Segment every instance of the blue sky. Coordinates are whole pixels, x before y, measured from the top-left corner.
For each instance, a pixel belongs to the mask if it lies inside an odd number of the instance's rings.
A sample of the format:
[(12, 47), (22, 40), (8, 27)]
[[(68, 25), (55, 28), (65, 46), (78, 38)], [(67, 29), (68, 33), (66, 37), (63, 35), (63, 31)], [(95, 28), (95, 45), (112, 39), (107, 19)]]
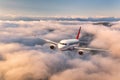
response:
[(120, 17), (120, 0), (0, 0), (0, 15), (8, 15), (25, 16), (81, 16), (85, 17), (100, 16), (105, 16), (116, 17)]

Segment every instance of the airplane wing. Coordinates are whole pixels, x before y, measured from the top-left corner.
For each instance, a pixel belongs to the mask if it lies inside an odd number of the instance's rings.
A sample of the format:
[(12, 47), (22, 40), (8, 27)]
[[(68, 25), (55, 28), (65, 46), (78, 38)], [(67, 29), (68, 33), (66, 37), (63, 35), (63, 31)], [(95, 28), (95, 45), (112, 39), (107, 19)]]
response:
[(43, 39), (45, 42), (57, 45), (58, 43), (47, 39)]
[(87, 47), (89, 48), (81, 47), (73, 47), (77, 50), (81, 50), (92, 51), (107, 51), (107, 50), (96, 48), (91, 48)]

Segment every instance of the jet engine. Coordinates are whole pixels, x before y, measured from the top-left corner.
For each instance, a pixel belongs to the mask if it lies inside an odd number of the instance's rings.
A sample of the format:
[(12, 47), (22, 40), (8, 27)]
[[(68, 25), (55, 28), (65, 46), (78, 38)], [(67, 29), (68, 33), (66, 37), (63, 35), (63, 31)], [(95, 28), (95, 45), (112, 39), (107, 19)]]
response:
[(52, 50), (56, 49), (56, 45), (52, 44), (50, 45), (50, 49), (54, 49)]
[(84, 51), (83, 50), (79, 50), (78, 53), (80, 55), (84, 55)]

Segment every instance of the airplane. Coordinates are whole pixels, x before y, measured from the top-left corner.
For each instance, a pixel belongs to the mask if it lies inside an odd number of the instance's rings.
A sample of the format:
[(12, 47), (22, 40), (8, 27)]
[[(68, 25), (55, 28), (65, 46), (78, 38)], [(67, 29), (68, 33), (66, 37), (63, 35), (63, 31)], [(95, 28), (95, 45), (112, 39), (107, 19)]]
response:
[(86, 48), (84, 47), (80, 47), (80, 43), (79, 39), (81, 30), (81, 25), (78, 31), (77, 35), (75, 39), (65, 39), (58, 42), (58, 43), (47, 39), (43, 39), (48, 43), (50, 43), (50, 49), (55, 50), (56, 48), (61, 51), (70, 51), (77, 50), (77, 51), (79, 55), (83, 55), (85, 51), (106, 51), (104, 50), (95, 48), (91, 48), (87, 47)]

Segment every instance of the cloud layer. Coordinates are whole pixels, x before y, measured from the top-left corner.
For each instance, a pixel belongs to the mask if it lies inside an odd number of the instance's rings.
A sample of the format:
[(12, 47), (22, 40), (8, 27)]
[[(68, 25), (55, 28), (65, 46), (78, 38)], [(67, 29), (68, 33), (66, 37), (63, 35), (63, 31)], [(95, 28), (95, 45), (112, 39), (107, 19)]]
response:
[[(119, 69), (120, 63), (120, 58), (120, 40), (120, 32), (119, 30), (120, 22), (113, 22), (111, 26), (108, 27), (103, 25), (95, 25), (91, 22), (86, 22), (86, 23), (75, 21), (74, 22), (68, 21), (32, 21), (28, 22), (24, 21), (0, 21), (0, 29), (1, 27), (0, 34), (0, 80), (119, 80), (120, 78), (120, 67)], [(109, 50), (109, 52), (95, 52), (99, 54), (93, 55), (90, 54), (93, 52), (89, 52), (83, 56), (79, 56), (76, 52), (71, 52), (67, 51), (65, 52), (61, 52), (56, 50), (54, 51), (50, 50), (48, 44), (44, 44), (45, 42), (41, 38), (45, 38), (53, 40), (58, 42), (59, 40), (64, 39), (75, 38), (79, 26), (82, 26), (82, 35), (81, 33), (82, 40), (90, 41), (88, 45), (93, 47), (107, 49), (105, 50)]]

